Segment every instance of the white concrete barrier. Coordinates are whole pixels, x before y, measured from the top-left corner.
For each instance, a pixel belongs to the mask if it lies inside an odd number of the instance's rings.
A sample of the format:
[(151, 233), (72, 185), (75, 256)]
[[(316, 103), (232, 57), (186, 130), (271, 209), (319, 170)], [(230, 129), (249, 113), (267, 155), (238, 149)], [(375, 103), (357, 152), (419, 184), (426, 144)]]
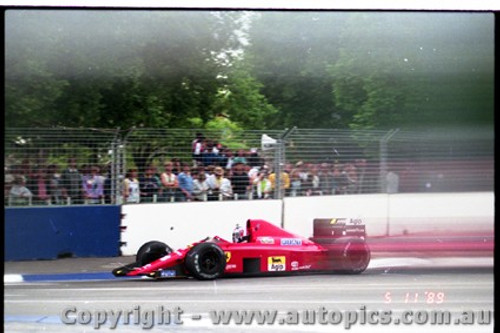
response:
[(121, 249), (123, 255), (135, 255), (140, 246), (144, 243), (151, 240), (158, 240), (164, 242), (174, 249), (184, 248), (189, 244), (209, 236), (219, 236), (231, 241), (233, 229), (237, 223), (243, 226), (249, 218), (266, 220), (277, 225), (281, 225), (281, 216), (282, 200), (255, 200), (243, 201), (236, 201), (181, 203), (145, 204), (130, 204), (122, 206), (122, 212), (125, 216), (122, 221), (122, 225), (127, 227), (122, 234), (122, 241), (127, 243)]
[(347, 195), (286, 198), (282, 200), (262, 200), (211, 202), (123, 205), (122, 211), (125, 215), (121, 225), (128, 227), (122, 234), (122, 241), (128, 244), (122, 247), (123, 255), (133, 255), (143, 243), (152, 240), (163, 241), (175, 249), (184, 247), (188, 244), (206, 237), (216, 235), (230, 240), (232, 231), (237, 222), (243, 226), (247, 219), (263, 219), (280, 226), (283, 220), (285, 229), (307, 237), (312, 236), (312, 223), (314, 218), (342, 217), (351, 218), (361, 218), (366, 225), (368, 237), (426, 232), (494, 232), (494, 192), (479, 192), (477, 193), (438, 193)]
[(390, 195), (388, 211), (390, 230), (389, 235), (400, 235), (410, 233), (434, 233), (447, 232), (451, 234), (463, 232), (493, 232), (494, 228), (494, 194), (490, 192), (486, 193), (479, 192), (477, 193), (440, 193), (418, 194), (404, 194)]
[(308, 237), (312, 236), (313, 230), (313, 219), (318, 218), (361, 218), (367, 226), (367, 232), (369, 236), (385, 235), (387, 227), (388, 200), (388, 195), (380, 194), (372, 194), (370, 195), (346, 195), (299, 197), (284, 199), (284, 215), (285, 227), (290, 231)]
[(285, 199), (284, 219), (286, 228), (291, 231), (306, 236), (312, 236), (312, 223), (314, 218), (332, 217), (361, 218), (366, 225), (367, 235), (371, 237), (378, 236), (394, 236), (412, 233), (433, 232), (494, 232), (494, 194), (490, 192), (478, 192), (476, 193), (431, 193), (354, 195), (290, 198)]

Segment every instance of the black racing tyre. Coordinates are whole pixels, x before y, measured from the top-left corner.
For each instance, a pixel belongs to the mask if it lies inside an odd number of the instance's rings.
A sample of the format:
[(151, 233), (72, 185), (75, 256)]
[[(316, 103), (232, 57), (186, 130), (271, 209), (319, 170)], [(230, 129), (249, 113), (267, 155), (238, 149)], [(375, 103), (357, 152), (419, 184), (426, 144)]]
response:
[(366, 270), (369, 264), (371, 256), (371, 252), (368, 245), (364, 239), (356, 238), (349, 238), (345, 240), (345, 242), (342, 251), (341, 259), (342, 263), (342, 272), (352, 274), (359, 274)]
[(169, 246), (162, 242), (156, 241), (151, 241), (142, 245), (138, 251), (136, 257), (136, 262), (138, 266), (143, 266), (171, 253), (173, 250)]
[(223, 274), (226, 266), (226, 260), (224, 252), (217, 244), (209, 242), (197, 244), (187, 254), (185, 258), (185, 266), (189, 273), (199, 280), (210, 280), (215, 279)]

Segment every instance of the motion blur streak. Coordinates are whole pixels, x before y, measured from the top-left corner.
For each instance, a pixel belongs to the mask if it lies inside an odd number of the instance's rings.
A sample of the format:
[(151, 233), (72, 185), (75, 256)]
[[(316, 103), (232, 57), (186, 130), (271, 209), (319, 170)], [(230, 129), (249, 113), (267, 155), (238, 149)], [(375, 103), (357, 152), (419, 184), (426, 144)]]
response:
[(439, 235), (428, 233), (416, 233), (409, 235), (382, 237), (373, 237), (366, 239), (372, 252), (426, 252), (433, 256), (445, 255), (458, 253), (462, 256), (475, 256), (479, 254), (489, 256), (493, 256), (494, 246), (494, 233), (477, 233), (471, 232), (469, 233), (462, 233)]

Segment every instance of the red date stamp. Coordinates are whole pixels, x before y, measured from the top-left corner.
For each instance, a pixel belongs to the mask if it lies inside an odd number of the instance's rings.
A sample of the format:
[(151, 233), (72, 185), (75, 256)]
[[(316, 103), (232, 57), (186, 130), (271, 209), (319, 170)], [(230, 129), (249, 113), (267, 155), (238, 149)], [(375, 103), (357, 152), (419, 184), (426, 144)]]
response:
[(441, 291), (433, 291), (413, 292), (409, 292), (397, 293), (388, 291), (383, 295), (384, 303), (389, 304), (393, 302), (408, 304), (413, 304), (417, 303), (424, 304), (441, 304), (445, 302), (445, 293)]

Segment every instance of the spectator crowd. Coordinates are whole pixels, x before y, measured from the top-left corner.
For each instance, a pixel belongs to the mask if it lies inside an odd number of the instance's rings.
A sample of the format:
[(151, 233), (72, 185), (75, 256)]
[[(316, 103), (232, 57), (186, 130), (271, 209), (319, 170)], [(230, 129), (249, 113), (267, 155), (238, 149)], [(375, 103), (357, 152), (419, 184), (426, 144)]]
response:
[[(202, 201), (254, 199), (274, 199), (277, 176), (273, 169), (273, 165), (260, 156), (257, 148), (240, 149), (235, 152), (225, 146), (198, 133), (192, 143), (192, 161), (182, 162), (176, 157), (169, 158), (161, 165), (150, 164), (143, 171), (132, 167), (120, 179), (120, 186), (112, 186), (110, 167), (84, 164), (77, 166), (77, 157), (70, 157), (63, 169), (58, 164), (42, 165), (33, 165), (26, 159), (21, 163), (5, 169), (5, 204), (10, 206), (29, 205), (43, 205), (135, 203)], [(279, 177), (282, 193), (286, 196), (305, 196), (359, 193), (366, 168), (366, 161), (357, 160), (352, 163), (313, 163), (301, 161), (285, 164)], [(119, 195), (114, 194), (112, 187), (121, 188)]]

